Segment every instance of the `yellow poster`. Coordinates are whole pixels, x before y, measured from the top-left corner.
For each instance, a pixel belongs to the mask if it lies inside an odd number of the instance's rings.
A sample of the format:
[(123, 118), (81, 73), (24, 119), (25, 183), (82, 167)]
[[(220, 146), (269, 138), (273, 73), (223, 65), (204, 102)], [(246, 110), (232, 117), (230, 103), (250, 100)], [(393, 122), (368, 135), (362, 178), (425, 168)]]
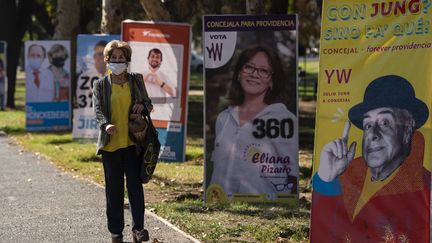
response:
[(430, 242), (430, 214), (431, 124), (430, 114), (432, 95), (432, 41), (431, 22), (432, 2), (428, 0), (362, 1), (332, 0), (323, 2), (322, 24), (320, 48), (320, 62), (315, 139), (311, 233), (311, 242)]

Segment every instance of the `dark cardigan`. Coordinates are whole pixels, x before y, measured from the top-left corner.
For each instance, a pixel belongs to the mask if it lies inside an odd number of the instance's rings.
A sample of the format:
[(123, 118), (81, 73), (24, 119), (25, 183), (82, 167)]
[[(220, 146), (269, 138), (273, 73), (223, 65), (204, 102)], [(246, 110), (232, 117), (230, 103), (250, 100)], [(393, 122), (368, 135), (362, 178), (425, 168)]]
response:
[[(105, 129), (105, 125), (110, 123), (111, 117), (111, 106), (110, 102), (111, 90), (111, 81), (108, 75), (94, 82), (93, 87), (93, 107), (96, 117), (96, 121), (99, 128), (99, 133), (97, 143), (96, 155), (101, 153), (100, 149), (108, 143), (109, 139), (109, 134), (106, 133)], [(127, 73), (130, 90), (131, 88), (131, 93), (132, 105), (138, 103), (143, 104), (146, 109), (150, 112), (153, 108), (152, 104), (145, 87), (142, 74), (137, 73)]]

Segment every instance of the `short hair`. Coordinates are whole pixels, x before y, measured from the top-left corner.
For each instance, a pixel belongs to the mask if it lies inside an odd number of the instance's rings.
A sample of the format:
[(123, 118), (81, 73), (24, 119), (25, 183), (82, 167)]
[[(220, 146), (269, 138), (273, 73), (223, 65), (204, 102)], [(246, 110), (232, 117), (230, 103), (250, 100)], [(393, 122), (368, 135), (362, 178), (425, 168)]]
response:
[(105, 40), (101, 40), (96, 43), (94, 48), (99, 47), (103, 47), (104, 48), (107, 44), (108, 42)]
[(281, 60), (278, 55), (269, 49), (265, 47), (261, 46), (255, 46), (246, 49), (242, 51), (234, 67), (231, 83), (230, 87), (227, 94), (227, 99), (231, 105), (241, 105), (244, 101), (244, 92), (241, 86), (240, 81), (238, 77), (244, 65), (258, 53), (261, 52), (267, 56), (269, 61), (272, 68), (272, 88), (265, 93), (264, 102), (267, 104), (280, 103), (278, 102), (286, 103), (288, 98), (286, 94), (287, 92), (287, 82), (282, 65)]
[(31, 49), (34, 47), (38, 46), (41, 47), (42, 51), (43, 51), (43, 55), (45, 55), (42, 57), (46, 58), (46, 50), (44, 46), (39, 44), (38, 44), (34, 43), (36, 44), (32, 44), (28, 47), (28, 51), (27, 55), (29, 54)]
[(416, 129), (415, 126), (415, 120), (411, 113), (408, 110), (399, 108), (393, 108), (396, 117), (401, 126), (403, 126), (404, 130), (404, 132), (409, 132), (409, 137), (408, 137), (406, 146), (403, 146), (402, 150), (408, 155), (411, 151), (411, 139)]
[(66, 59), (69, 57), (68, 51), (67, 50), (63, 45), (59, 44), (54, 44), (50, 49), (48, 52), (48, 55), (49, 59), (52, 59), (54, 54), (58, 54), (59, 53), (63, 54)]
[(412, 134), (413, 134), (416, 128), (415, 127), (415, 120), (413, 116), (409, 111), (405, 109), (395, 107), (391, 109), (393, 109), (395, 113), (395, 115), (400, 123), (400, 125), (411, 128)]
[(151, 49), (148, 53), (148, 55), (147, 59), (149, 59), (152, 52), (156, 54), (160, 54), (161, 56), (161, 62), (163, 59), (163, 55), (160, 49), (156, 48)]
[(115, 49), (120, 49), (123, 53), (125, 56), (127, 62), (130, 62), (131, 60), (132, 50), (128, 43), (123, 41), (117, 40), (113, 40), (109, 42), (108, 42), (104, 49), (103, 53), (105, 62), (109, 62), (109, 58), (110, 59), (112, 54)]

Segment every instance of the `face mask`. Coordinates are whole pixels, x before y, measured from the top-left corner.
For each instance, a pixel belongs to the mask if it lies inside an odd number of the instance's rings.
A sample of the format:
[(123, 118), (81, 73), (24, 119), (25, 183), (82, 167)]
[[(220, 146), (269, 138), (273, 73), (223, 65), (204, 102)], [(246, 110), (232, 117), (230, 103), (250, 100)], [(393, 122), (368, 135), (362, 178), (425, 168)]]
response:
[(108, 69), (111, 70), (112, 73), (116, 75), (120, 75), (121, 74), (126, 70), (127, 66), (127, 64), (125, 63), (109, 63), (108, 65)]
[(28, 63), (28, 66), (34, 70), (35, 70), (39, 69), (43, 61), (43, 59), (41, 58), (29, 58), (27, 59)]
[(51, 61), (52, 65), (53, 65), (57, 67), (63, 67), (65, 62), (65, 59), (61, 57), (54, 57), (56, 58), (52, 58), (52, 63)]

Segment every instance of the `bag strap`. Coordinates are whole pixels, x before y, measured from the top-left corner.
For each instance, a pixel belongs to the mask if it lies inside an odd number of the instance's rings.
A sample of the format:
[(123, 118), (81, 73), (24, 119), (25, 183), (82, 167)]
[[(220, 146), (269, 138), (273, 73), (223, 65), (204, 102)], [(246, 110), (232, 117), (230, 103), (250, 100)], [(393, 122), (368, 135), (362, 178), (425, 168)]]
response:
[(143, 112), (145, 116), (149, 122), (149, 126), (153, 129), (155, 129), (154, 125), (153, 124), (152, 119), (151, 119), (149, 111), (145, 108)]
[[(147, 110), (150, 108), (147, 106), (153, 107), (152, 103), (147, 91), (144, 80), (142, 75), (134, 72), (131, 72), (130, 74), (132, 82), (135, 87), (133, 88), (133, 92), (138, 92), (137, 91), (138, 89), (139, 95), (143, 103), (145, 109), (143, 110)], [(135, 100), (138, 95), (135, 93)], [(137, 100), (133, 101), (136, 102)], [(135, 88), (136, 86), (136, 90)]]

